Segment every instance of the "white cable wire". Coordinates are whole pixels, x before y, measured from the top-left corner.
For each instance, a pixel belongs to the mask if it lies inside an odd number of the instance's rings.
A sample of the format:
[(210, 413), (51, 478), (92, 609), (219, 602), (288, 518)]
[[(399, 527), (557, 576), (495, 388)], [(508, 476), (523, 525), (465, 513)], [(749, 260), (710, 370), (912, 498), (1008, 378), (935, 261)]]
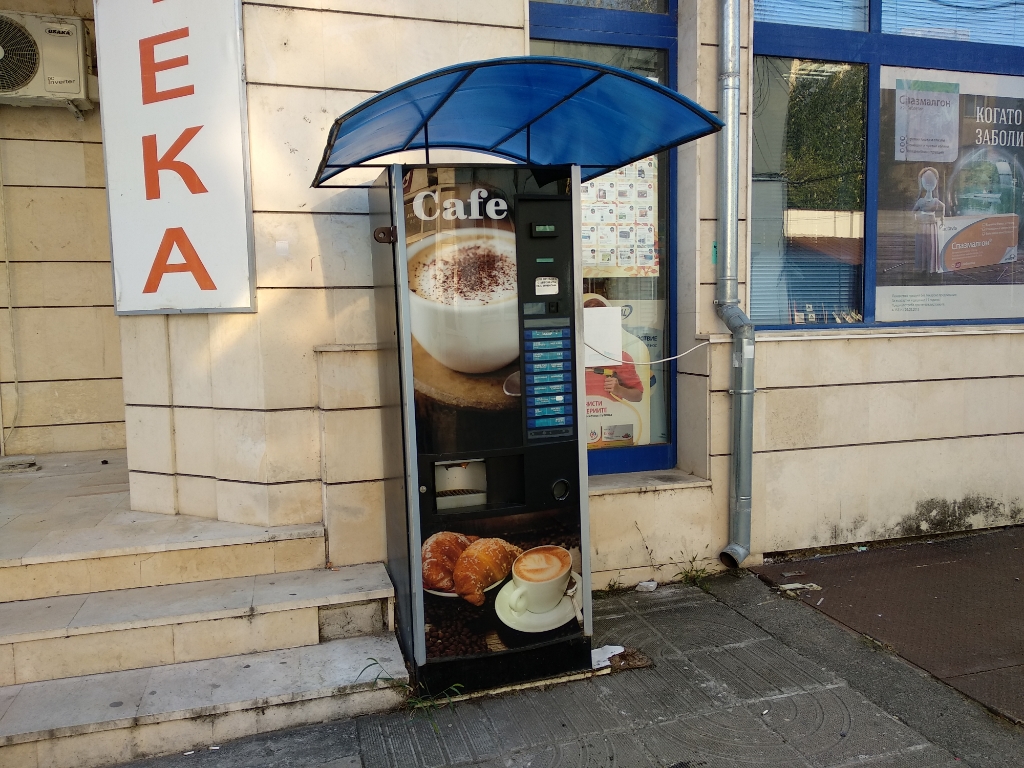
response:
[[(678, 359), (704, 346), (710, 344), (710, 341), (705, 341), (686, 351), (672, 357), (641, 363), (643, 365), (654, 365)], [(584, 342), (584, 345), (592, 351), (605, 357), (606, 359), (614, 361), (620, 364), (627, 364), (628, 361), (618, 359), (607, 354), (599, 350)], [(635, 360), (633, 364), (637, 364)]]

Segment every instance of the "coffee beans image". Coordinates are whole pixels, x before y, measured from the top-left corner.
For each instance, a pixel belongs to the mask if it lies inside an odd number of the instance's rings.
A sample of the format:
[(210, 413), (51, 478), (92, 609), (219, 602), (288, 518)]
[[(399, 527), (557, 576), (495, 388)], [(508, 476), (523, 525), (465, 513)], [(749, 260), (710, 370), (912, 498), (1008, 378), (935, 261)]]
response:
[(449, 601), (455, 604), (450, 607), (446, 604), (425, 606), (427, 655), (432, 658), (448, 656), (461, 656), (487, 652), (488, 648), (480, 622), (477, 612), (462, 601)]

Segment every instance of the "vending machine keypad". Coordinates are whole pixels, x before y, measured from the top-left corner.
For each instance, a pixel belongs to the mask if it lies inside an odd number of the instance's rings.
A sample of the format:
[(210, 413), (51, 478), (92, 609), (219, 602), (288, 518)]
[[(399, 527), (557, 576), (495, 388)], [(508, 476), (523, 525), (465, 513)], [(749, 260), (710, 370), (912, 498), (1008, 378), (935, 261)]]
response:
[(527, 435), (529, 439), (539, 439), (564, 437), (574, 433), (571, 331), (570, 327), (531, 327), (524, 329), (525, 392), (527, 411)]

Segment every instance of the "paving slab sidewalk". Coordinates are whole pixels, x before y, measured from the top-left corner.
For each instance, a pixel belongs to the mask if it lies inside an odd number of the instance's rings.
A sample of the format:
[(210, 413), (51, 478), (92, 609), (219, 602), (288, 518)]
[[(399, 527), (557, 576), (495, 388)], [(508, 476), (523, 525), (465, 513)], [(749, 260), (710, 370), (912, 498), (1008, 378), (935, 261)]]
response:
[(192, 753), (131, 763), (134, 768), (238, 768), (242, 766), (342, 768), (456, 766), (553, 768), (557, 766), (602, 766), (840, 768), (857, 765), (901, 768), (1006, 767), (1024, 765), (1024, 731), (997, 719), (947, 686), (795, 601), (781, 598), (750, 574), (711, 578), (706, 593), (692, 586), (672, 585), (647, 594), (627, 593), (595, 600), (596, 645), (615, 644), (641, 648), (654, 662), (654, 666), (535, 690), (471, 700), (435, 712), (433, 718), (396, 712), (251, 737), (210, 749), (205, 744)]
[(771, 584), (813, 583), (816, 590), (796, 590), (801, 600), (857, 632), (872, 637), (902, 657), (1011, 720), (1024, 724), (1024, 573), (1024, 527), (1019, 526), (944, 539), (912, 542), (768, 565), (752, 569)]

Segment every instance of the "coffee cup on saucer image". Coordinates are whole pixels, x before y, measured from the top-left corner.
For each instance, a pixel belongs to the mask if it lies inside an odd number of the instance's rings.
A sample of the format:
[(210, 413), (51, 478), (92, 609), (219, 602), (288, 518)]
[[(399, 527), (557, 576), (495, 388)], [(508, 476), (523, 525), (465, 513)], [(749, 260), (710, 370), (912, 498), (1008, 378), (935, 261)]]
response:
[(519, 356), (516, 250), (515, 234), (509, 231), (490, 228), (467, 228), (440, 231), (411, 245), (408, 254), (409, 295), (412, 335), (426, 352), (444, 366), (458, 372), (472, 374), (488, 373), (506, 366)]
[(508, 606), (514, 615), (520, 616), (527, 611), (536, 614), (544, 614), (554, 609), (563, 598), (570, 576), (572, 561), (570, 551), (558, 546), (546, 545), (528, 550), (517, 558), (512, 569), (512, 581), (514, 588), (508, 596)]

